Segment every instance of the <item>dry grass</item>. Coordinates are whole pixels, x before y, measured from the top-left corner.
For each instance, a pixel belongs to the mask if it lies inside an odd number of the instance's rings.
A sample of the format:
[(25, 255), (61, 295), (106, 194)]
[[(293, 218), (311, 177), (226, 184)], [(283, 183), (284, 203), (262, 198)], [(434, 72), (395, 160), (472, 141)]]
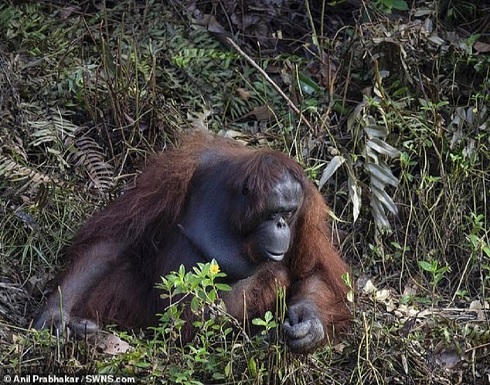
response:
[[(268, 2), (255, 11), (254, 23), (240, 29), (223, 9), (207, 2), (140, 2), (128, 1), (108, 2), (102, 10), (85, 1), (64, 5), (53, 2), (3, 2), (0, 6), (0, 209), (0, 375), (53, 373), (81, 375), (98, 373), (130, 376), (146, 383), (238, 383), (303, 384), (490, 384), (489, 277), (490, 273), (489, 148), (490, 63), (486, 5), (460, 0), (451, 2), (417, 1), (410, 12), (387, 14), (378, 1), (331, 8), (326, 2), (303, 8), (305, 2), (293, 1), (295, 12), (278, 12), (271, 21)], [(41, 304), (52, 277), (63, 266), (63, 249), (84, 219), (131, 183), (148, 156), (170, 144), (178, 131), (200, 128), (221, 131), (253, 145), (271, 146), (288, 152), (303, 164), (311, 178), (321, 182), (323, 192), (333, 208), (343, 254), (353, 268), (357, 297), (353, 309), (356, 316), (352, 332), (339, 346), (329, 346), (309, 357), (292, 356), (281, 344), (247, 339), (224, 344), (219, 334), (186, 350), (136, 335), (119, 334), (133, 348), (125, 354), (111, 355), (98, 342), (60, 340), (27, 330), (33, 313)], [(231, 34), (251, 61), (226, 44)], [(285, 25), (281, 40), (274, 41), (272, 34)], [(252, 66), (251, 60), (264, 70), (269, 78)], [(302, 115), (287, 107), (293, 103)]]

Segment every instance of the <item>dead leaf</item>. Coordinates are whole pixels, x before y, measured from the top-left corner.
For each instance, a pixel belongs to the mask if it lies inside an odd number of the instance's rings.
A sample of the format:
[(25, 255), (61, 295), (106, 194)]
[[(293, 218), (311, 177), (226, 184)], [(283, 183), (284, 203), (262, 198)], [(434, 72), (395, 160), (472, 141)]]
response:
[(258, 121), (271, 121), (274, 116), (270, 107), (266, 106), (261, 106), (253, 109), (253, 110), (246, 114), (238, 118), (237, 121), (242, 121), (251, 116), (256, 117), (254, 118)]
[(216, 19), (213, 15), (206, 14), (205, 13), (199, 23), (201, 25), (205, 27), (208, 31), (219, 34), (222, 34), (226, 32), (224, 28)]
[(122, 340), (117, 336), (112, 334), (107, 334), (105, 338), (100, 341), (99, 348), (102, 352), (107, 354), (114, 355), (124, 353), (126, 353), (131, 347), (127, 342)]
[(416, 309), (412, 306), (408, 306), (404, 304), (400, 304), (398, 308), (394, 311), (397, 316), (404, 317), (416, 317), (420, 315), (420, 311)]
[(335, 345), (334, 348), (335, 351), (340, 354), (343, 352), (346, 347), (346, 344), (342, 343), (338, 343), (340, 344)]
[(488, 302), (485, 302), (483, 305), (479, 300), (475, 300), (470, 303), (469, 310), (478, 310), (489, 309), (490, 307)]
[(266, 106), (261, 106), (253, 109), (250, 113), (250, 114), (255, 116), (255, 118), (259, 121), (268, 121), (272, 119), (273, 117), (272, 111), (271, 111), (270, 107)]
[(60, 18), (63, 20), (67, 19), (68, 18), (73, 14), (82, 14), (81, 8), (79, 6), (75, 6), (71, 5), (73, 6), (67, 6), (61, 9), (59, 13)]
[(405, 337), (407, 337), (416, 324), (417, 322), (417, 317), (412, 317), (408, 319), (407, 320), (404, 324), (401, 330), (401, 334)]
[(43, 290), (46, 284), (47, 278), (45, 277), (39, 277), (35, 275), (34, 275), (30, 277), (26, 283), (25, 287), (29, 294), (37, 296), (43, 293)]
[(417, 283), (415, 280), (411, 279), (410, 279), (405, 286), (403, 292), (402, 296), (415, 296), (417, 293)]
[(371, 279), (369, 279), (364, 282), (363, 283), (362, 287), (360, 287), (363, 292), (367, 294), (370, 294), (376, 292), (377, 288), (376, 287), (373, 283)]
[(228, 138), (232, 139), (245, 145), (249, 145), (250, 138), (242, 132), (235, 130), (229, 129), (227, 130), (220, 130), (218, 134), (219, 135)]
[(436, 360), (447, 369), (452, 369), (462, 361), (462, 357), (454, 350), (451, 350), (447, 351), (443, 351), (440, 353), (435, 355)]
[(445, 41), (440, 37), (436, 35), (431, 35), (429, 38), (430, 41), (437, 45), (444, 45)]
[(485, 53), (490, 52), (490, 44), (482, 42), (477, 41), (474, 45), (474, 49), (480, 53)]
[(207, 131), (208, 130), (208, 126), (207, 119), (211, 116), (212, 112), (212, 110), (205, 108), (204, 107), (202, 112), (195, 112), (189, 113), (187, 114), (187, 118), (190, 122), (194, 129), (203, 131)]
[(375, 296), (377, 301), (384, 301), (388, 299), (391, 295), (391, 291), (388, 289), (383, 289), (376, 291), (376, 292)]
[(247, 101), (249, 100), (251, 96), (251, 92), (243, 88), (239, 88), (238, 87), (237, 92), (241, 100)]

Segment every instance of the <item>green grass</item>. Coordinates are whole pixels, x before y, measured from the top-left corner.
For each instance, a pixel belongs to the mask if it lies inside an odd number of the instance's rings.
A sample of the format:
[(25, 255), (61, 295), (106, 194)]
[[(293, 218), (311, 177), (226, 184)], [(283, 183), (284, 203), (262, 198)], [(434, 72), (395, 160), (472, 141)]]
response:
[[(490, 57), (475, 50), (475, 42), (489, 44), (484, 18), (489, 6), (458, 0), (439, 8), (436, 1), (377, 1), (360, 9), (344, 4), (332, 9), (327, 1), (298, 7), (296, 24), (290, 22), (288, 13), (279, 13), (271, 20), (257, 10), (260, 22), (283, 35), (276, 52), (264, 40), (257, 46), (253, 30), (241, 31), (218, 7), (198, 2), (202, 14), (213, 15), (268, 78), (237, 51), (223, 43), (223, 35), (210, 33), (195, 23), (178, 3), (119, 1), (102, 10), (83, 4), (84, 9), (52, 2), (3, 2), (0, 6), (0, 206), (0, 376), (31, 373), (108, 374), (129, 376), (145, 383), (310, 384), (488, 384), (490, 259), (489, 210), (490, 152), (489, 113)], [(326, 347), (307, 357), (293, 355), (282, 345), (280, 325), (284, 310), (262, 321), (272, 339), (227, 331), (230, 320), (202, 325), (202, 334), (189, 346), (178, 345), (178, 330), (164, 323), (150, 338), (109, 328), (132, 347), (130, 351), (114, 355), (108, 353), (103, 341), (66, 341), (27, 329), (34, 313), (42, 305), (50, 281), (63, 266), (63, 251), (82, 222), (130, 184), (149, 156), (171, 144), (179, 131), (204, 127), (226, 133), (255, 146), (269, 146), (292, 154), (319, 185), (332, 209), (334, 230), (338, 232), (342, 254), (352, 267), (356, 295), (353, 330), (340, 345)], [(287, 107), (293, 102), (303, 117)], [(398, 11), (408, 4), (410, 11)]]

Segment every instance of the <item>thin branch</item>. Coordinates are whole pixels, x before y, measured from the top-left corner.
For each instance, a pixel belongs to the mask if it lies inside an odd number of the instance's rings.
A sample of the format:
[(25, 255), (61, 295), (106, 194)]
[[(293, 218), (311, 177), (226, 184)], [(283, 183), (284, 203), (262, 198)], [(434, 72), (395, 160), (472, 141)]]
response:
[(243, 57), (259, 72), (286, 101), (288, 105), (299, 117), (302, 122), (307, 125), (310, 130), (315, 131), (310, 123), (304, 116), (297, 106), (293, 102), (282, 90), (270, 77), (252, 58), (248, 55), (230, 38), (226, 38), (227, 42)]

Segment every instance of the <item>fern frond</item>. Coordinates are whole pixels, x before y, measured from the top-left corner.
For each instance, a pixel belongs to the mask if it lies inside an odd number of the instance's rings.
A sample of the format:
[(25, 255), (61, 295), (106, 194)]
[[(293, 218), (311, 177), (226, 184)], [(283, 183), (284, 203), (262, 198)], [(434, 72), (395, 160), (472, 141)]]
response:
[(73, 151), (69, 157), (69, 161), (73, 162), (78, 167), (82, 167), (87, 173), (90, 179), (90, 183), (89, 188), (94, 188), (103, 191), (107, 191), (113, 187), (114, 175), (113, 167), (105, 161), (105, 156), (101, 148), (95, 140), (89, 137), (82, 137), (75, 140)]
[(47, 175), (40, 172), (30, 167), (23, 165), (19, 163), (13, 159), (7, 156), (0, 154), (0, 177), (3, 177), (10, 181), (15, 182), (26, 180), (35, 185), (52, 182), (60, 183), (60, 181)]
[(60, 149), (65, 147), (65, 143), (68, 138), (73, 138), (80, 127), (71, 122), (62, 115), (60, 111), (52, 112), (51, 119), (39, 121), (28, 121), (29, 126), (33, 129), (32, 135), (34, 138), (30, 144), (36, 146), (49, 143)]

